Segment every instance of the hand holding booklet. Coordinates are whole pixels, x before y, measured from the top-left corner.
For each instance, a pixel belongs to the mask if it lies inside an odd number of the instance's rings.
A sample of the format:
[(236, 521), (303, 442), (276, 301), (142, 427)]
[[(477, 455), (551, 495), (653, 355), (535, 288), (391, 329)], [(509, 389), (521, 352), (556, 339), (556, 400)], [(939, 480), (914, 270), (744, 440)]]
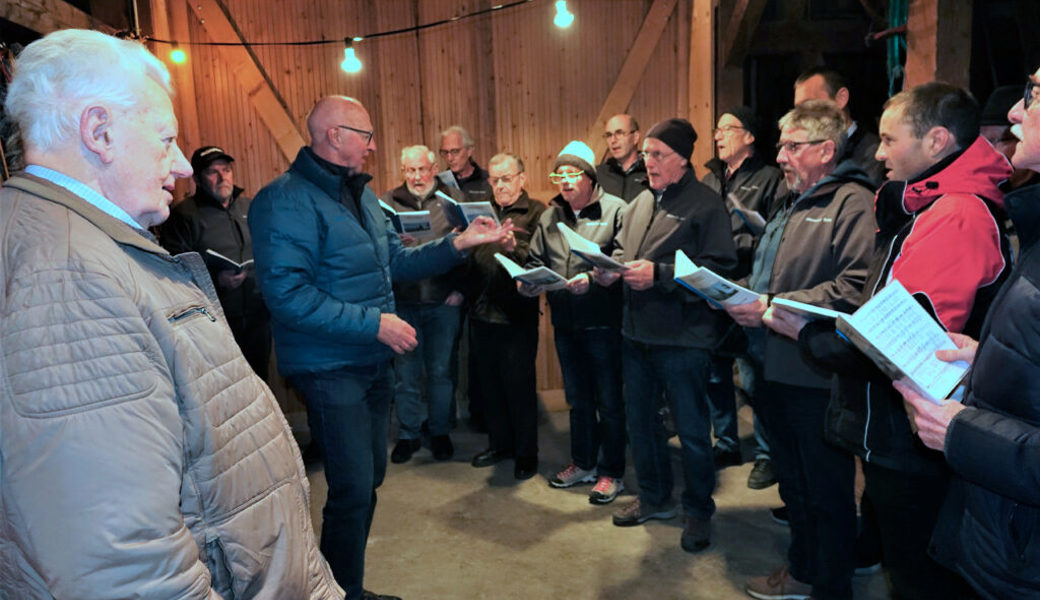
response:
[(512, 278), (526, 284), (534, 286), (539, 286), (546, 290), (555, 290), (565, 288), (567, 281), (565, 278), (554, 271), (543, 266), (537, 267), (533, 269), (525, 269), (507, 257), (499, 253), (495, 253), (495, 258), (507, 271)]
[(604, 254), (596, 243), (586, 239), (581, 236), (565, 224), (561, 222), (557, 224), (569, 247), (570, 252), (594, 266), (606, 271), (623, 271), (627, 269), (625, 265)]
[(720, 308), (751, 303), (759, 298), (760, 294), (739, 285), (721, 276), (707, 268), (698, 266), (681, 250), (677, 250), (675, 257), (675, 281)]
[(937, 403), (948, 397), (961, 381), (970, 366), (962, 361), (951, 363), (939, 360), (935, 355), (936, 350), (953, 350), (957, 348), (943, 328), (897, 280), (893, 280), (854, 313), (849, 314), (777, 298), (772, 303), (795, 312), (813, 313), (820, 318), (836, 318), (836, 329), (874, 362), (887, 375), (894, 380), (905, 379), (925, 397)]

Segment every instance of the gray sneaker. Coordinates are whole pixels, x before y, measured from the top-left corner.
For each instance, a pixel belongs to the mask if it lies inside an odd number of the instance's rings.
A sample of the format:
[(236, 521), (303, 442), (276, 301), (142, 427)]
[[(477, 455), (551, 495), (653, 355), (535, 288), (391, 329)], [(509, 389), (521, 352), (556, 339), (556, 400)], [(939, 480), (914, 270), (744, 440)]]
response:
[(566, 488), (583, 483), (591, 483), (596, 481), (596, 469), (587, 470), (582, 469), (573, 463), (571, 463), (555, 475), (549, 482), (550, 486), (556, 488)]
[(642, 505), (639, 499), (636, 499), (617, 510), (613, 515), (613, 524), (620, 527), (639, 525), (651, 519), (658, 519), (665, 520), (674, 518), (677, 513), (675, 505), (656, 506), (650, 505)]

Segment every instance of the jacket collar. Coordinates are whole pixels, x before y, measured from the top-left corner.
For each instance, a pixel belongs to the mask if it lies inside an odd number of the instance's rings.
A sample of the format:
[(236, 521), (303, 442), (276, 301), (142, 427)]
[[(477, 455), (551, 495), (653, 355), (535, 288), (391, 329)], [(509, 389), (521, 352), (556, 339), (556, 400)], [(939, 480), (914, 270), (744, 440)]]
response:
[(645, 172), (645, 166), (641, 157), (637, 153), (637, 158), (629, 171), (625, 170), (617, 159), (611, 156), (605, 162), (609, 169), (619, 174), (624, 175), (628, 173), (641, 172)]
[(234, 185), (232, 196), (227, 208), (224, 207), (222, 203), (215, 198), (196, 181), (196, 190), (192, 197), (196, 204), (204, 204), (225, 210), (229, 210), (245, 189)]
[(107, 214), (83, 199), (60, 186), (38, 177), (23, 172), (13, 176), (4, 183), (3, 187), (11, 187), (61, 205), (76, 213), (97, 227), (119, 244), (136, 247), (141, 250), (155, 254), (169, 256), (168, 252), (156, 243), (155, 238), (147, 231), (137, 229)]
[(360, 198), (365, 186), (372, 178), (368, 173), (352, 173), (346, 168), (327, 161), (316, 155), (309, 146), (301, 148), (291, 166), (290, 171), (294, 172), (318, 187), (332, 199), (339, 201), (341, 184), (345, 184), (355, 198)]
[(530, 209), (530, 200), (526, 190), (522, 190), (519, 198), (512, 204), (507, 207), (501, 207), (492, 200), (492, 203), (499, 215), (505, 215), (509, 213), (527, 213)]
[(1033, 184), (1008, 193), (1004, 198), (1006, 208), (1015, 226), (1023, 253), (1040, 239), (1040, 184)]
[(574, 223), (580, 218), (586, 218), (596, 220), (602, 218), (602, 206), (599, 200), (604, 194), (603, 189), (597, 186), (594, 190), (591, 201), (575, 215), (572, 207), (559, 194), (552, 199), (550, 203), (563, 213), (567, 222)]
[[(395, 201), (403, 205), (411, 207), (417, 211), (422, 209), (422, 201), (409, 191), (406, 183), (402, 183), (401, 185), (391, 191), (391, 198)], [(443, 183), (440, 179), (435, 177), (434, 180), (433, 190), (424, 200), (430, 200), (434, 198), (437, 191), (447, 192)]]
[(1012, 175), (1012, 168), (1005, 157), (995, 150), (985, 139), (979, 136), (967, 149), (940, 162), (907, 184), (902, 203), (904, 210), (910, 213), (917, 212), (945, 194), (956, 193), (978, 195), (1001, 207), (1003, 195), (998, 186)]

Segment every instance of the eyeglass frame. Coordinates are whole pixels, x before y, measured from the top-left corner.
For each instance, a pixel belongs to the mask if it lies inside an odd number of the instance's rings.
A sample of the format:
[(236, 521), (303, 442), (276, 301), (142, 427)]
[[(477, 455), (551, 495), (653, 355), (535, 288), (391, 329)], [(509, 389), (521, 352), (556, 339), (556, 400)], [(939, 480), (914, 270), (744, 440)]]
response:
[(610, 139), (617, 138), (621, 137), (625, 135), (630, 135), (634, 133), (639, 130), (623, 131), (619, 129), (612, 132), (606, 132), (602, 135), (603, 139)]
[(743, 131), (747, 131), (746, 127), (740, 126), (725, 125), (727, 126), (722, 126), (713, 128), (712, 132), (713, 136), (719, 133), (720, 131), (724, 133), (728, 133), (739, 130)]
[(558, 173), (554, 171), (549, 173), (548, 175), (550, 182), (557, 185), (564, 182), (564, 181), (577, 183), (579, 181), (586, 175), (584, 171), (579, 170), (574, 172)]
[(524, 173), (524, 171), (518, 171), (515, 173), (498, 177), (488, 177), (487, 180), (488, 184), (493, 188), (500, 182), (510, 186), (518, 177)]
[(808, 145), (814, 145), (833, 140), (825, 139), (816, 139), (818, 140), (813, 140), (794, 142), (796, 141), (777, 142), (776, 149), (778, 153), (782, 150), (785, 150), (789, 155), (795, 153), (803, 146)]
[(463, 150), (472, 148), (472, 146), (461, 146), (463, 147), (448, 149), (439, 149), (438, 153), (442, 158), (446, 158), (450, 156), (454, 157), (459, 155)]
[(1040, 86), (1040, 81), (1034, 81), (1031, 77), (1027, 79), (1024, 90), (1023, 99), (1024, 104), (1023, 108), (1028, 109), (1032, 103), (1034, 96), (1033, 89)]
[(426, 166), (424, 167), (410, 167), (408, 168), (402, 167), (402, 171), (407, 178), (415, 174), (422, 176), (427, 175), (435, 170), (433, 166)]
[(650, 152), (642, 151), (637, 152), (637, 154), (645, 163), (648, 158), (652, 159), (656, 162), (659, 162), (672, 155), (679, 156), (679, 154), (673, 150), (668, 152), (654, 151)]
[(364, 141), (365, 145), (368, 145), (374, 137), (374, 130), (365, 130), (345, 125), (336, 125), (336, 127), (352, 131), (362, 136), (366, 136)]

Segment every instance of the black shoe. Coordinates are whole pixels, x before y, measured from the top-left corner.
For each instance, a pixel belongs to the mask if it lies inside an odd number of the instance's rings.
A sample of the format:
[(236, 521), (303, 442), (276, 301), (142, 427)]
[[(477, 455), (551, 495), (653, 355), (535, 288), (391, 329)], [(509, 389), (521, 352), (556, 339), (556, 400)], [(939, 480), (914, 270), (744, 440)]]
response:
[(756, 490), (765, 489), (777, 483), (776, 473), (774, 468), (770, 459), (766, 458), (761, 458), (756, 460), (753, 468), (749, 475), (747, 483), (748, 488)]
[(494, 465), (501, 461), (512, 457), (512, 453), (506, 453), (497, 451), (492, 449), (488, 449), (474, 457), (471, 462), (472, 466), (477, 467), (486, 467)]
[(684, 525), (680, 541), (681, 548), (688, 553), (696, 553), (707, 548), (710, 544), (710, 521), (695, 518), (687, 516), (684, 521)]
[(433, 437), (431, 443), (431, 447), (434, 459), (440, 461), (450, 460), (454, 454), (454, 447), (449, 435), (439, 435)]
[(377, 594), (368, 590), (363, 590), (362, 600), (401, 600), (401, 598), (396, 596)]
[(718, 470), (731, 466), (738, 466), (742, 464), (742, 457), (739, 450), (724, 451), (717, 446), (713, 446), (713, 458), (715, 469)]
[(391, 453), (391, 462), (398, 464), (408, 462), (413, 454), (421, 448), (421, 441), (417, 439), (407, 439), (401, 438), (396, 444)]
[(518, 457), (515, 462), (514, 473), (515, 479), (520, 480), (530, 479), (537, 474), (538, 466), (538, 461), (537, 457)]
[(789, 512), (788, 507), (786, 505), (770, 509), (771, 516), (774, 521), (780, 525), (789, 526)]

